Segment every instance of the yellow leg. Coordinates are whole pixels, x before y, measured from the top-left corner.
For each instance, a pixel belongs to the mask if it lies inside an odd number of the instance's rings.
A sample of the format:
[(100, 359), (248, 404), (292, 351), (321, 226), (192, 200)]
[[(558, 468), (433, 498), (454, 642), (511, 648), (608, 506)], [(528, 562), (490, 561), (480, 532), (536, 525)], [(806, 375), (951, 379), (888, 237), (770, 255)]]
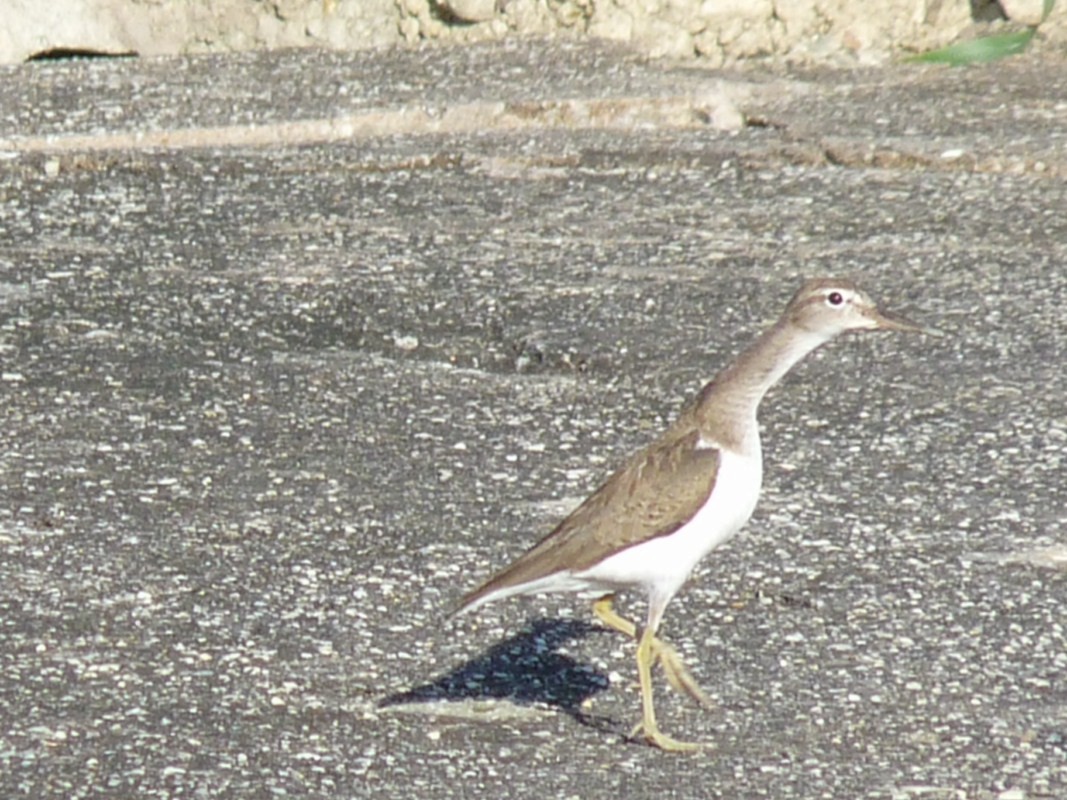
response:
[[(709, 708), (713, 706), (713, 702), (696, 681), (674, 648), (653, 635), (651, 645), (653, 659), (659, 661), (671, 686), (678, 691), (686, 694), (702, 706)], [(620, 616), (613, 608), (613, 595), (608, 595), (595, 602), (593, 608), (595, 616), (607, 626), (631, 638), (637, 639), (637, 627), (633, 622)]]
[(648, 743), (668, 752), (687, 752), (701, 749), (701, 744), (676, 740), (660, 732), (656, 721), (653, 702), (653, 693), (651, 679), (651, 666), (656, 656), (654, 642), (657, 641), (650, 629), (646, 629), (640, 638), (637, 651), (637, 660), (642, 702), (642, 721), (638, 729)]
[[(706, 705), (710, 705), (710, 700), (697, 684), (673, 648), (656, 637), (652, 629), (646, 627), (638, 640), (637, 661), (642, 704), (642, 721), (635, 728), (631, 736), (641, 735), (648, 743), (668, 752), (687, 752), (702, 749), (701, 744), (676, 740), (664, 734), (659, 730), (655, 715), (651, 673), (652, 666), (657, 660), (661, 663), (672, 686)], [(633, 638), (637, 638), (637, 626), (619, 615), (613, 609), (613, 596), (607, 595), (594, 603), (594, 612), (597, 618), (613, 629)]]

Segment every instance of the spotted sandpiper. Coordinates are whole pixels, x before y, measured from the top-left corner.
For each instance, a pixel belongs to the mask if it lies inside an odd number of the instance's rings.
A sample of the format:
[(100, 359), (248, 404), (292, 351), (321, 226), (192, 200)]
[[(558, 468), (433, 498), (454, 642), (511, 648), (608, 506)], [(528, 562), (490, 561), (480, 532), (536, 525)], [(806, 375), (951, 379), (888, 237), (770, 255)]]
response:
[[(674, 649), (656, 636), (667, 605), (702, 558), (735, 535), (751, 516), (761, 491), (762, 459), (757, 411), (764, 394), (807, 354), (843, 332), (869, 330), (922, 331), (917, 324), (880, 310), (870, 297), (849, 280), (824, 278), (807, 281), (790, 301), (780, 319), (705, 387), (660, 437), (634, 454), (544, 539), (459, 601), (457, 614), (512, 595), (570, 591), (594, 599), (593, 612), (606, 625), (637, 640), (637, 661), (643, 716), (635, 731), (650, 744), (669, 751), (697, 750), (702, 745), (676, 740), (660, 732), (654, 712), (651, 668), (660, 662), (671, 685), (706, 706), (710, 702)], [(647, 620), (642, 628), (617, 614), (612, 607), (616, 591), (640, 589), (648, 598)]]

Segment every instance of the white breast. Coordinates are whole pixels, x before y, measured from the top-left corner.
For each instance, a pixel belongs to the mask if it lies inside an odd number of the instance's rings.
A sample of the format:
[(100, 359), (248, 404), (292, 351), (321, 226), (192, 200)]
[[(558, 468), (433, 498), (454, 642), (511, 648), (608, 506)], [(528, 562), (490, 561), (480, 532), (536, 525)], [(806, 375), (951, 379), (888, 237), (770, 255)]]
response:
[(742, 455), (723, 450), (715, 486), (707, 502), (689, 522), (672, 534), (657, 537), (619, 552), (587, 570), (572, 574), (573, 578), (595, 585), (621, 588), (640, 587), (650, 594), (671, 596), (680, 588), (699, 561), (711, 551), (734, 536), (749, 519), (757, 503), (762, 481), (762, 459), (758, 450), (753, 454)]

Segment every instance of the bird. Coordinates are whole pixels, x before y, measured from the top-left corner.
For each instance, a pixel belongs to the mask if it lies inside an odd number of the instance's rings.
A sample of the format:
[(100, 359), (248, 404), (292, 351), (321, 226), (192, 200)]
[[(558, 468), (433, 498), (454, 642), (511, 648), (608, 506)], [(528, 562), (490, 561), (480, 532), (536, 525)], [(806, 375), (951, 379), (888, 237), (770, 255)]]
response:
[[(651, 670), (658, 662), (671, 686), (706, 707), (713, 704), (673, 647), (657, 636), (667, 606), (703, 558), (737, 534), (753, 513), (761, 491), (763, 468), (758, 409), (766, 393), (802, 358), (841, 334), (857, 331), (932, 332), (903, 317), (881, 309), (853, 280), (818, 277), (804, 282), (788, 303), (779, 319), (698, 392), (660, 436), (630, 456), (605, 482), (543, 538), (507, 566), (461, 597), (453, 614), (471, 612), (489, 603), (517, 595), (569, 592), (593, 600), (593, 613), (604, 625), (636, 641), (642, 716), (630, 737), (669, 752), (700, 750), (704, 744), (674, 739), (660, 731), (654, 708)], [(646, 621), (640, 626), (614, 611), (615, 594), (628, 590), (643, 592), (648, 604)]]

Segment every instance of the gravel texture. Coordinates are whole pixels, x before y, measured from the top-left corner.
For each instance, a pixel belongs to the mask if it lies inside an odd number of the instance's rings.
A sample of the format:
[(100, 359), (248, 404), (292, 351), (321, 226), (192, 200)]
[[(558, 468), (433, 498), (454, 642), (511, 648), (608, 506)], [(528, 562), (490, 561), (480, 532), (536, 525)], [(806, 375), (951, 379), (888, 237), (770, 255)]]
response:
[[(341, 57), (292, 55), (26, 67), (4, 71), (0, 196), (0, 795), (7, 797), (717, 797), (1017, 800), (1067, 797), (1066, 351), (1067, 241), (1063, 89), (1043, 62), (954, 71), (727, 75), (748, 126), (548, 124), (443, 134), (423, 127), (329, 143), (71, 150), (62, 139), (355, 114), (330, 91), (266, 103), (250, 73), (284, 67), (310, 87), (336, 86), (337, 74), (379, 66), (352, 104), (382, 110), (443, 97), (417, 51)], [(513, 601), (453, 622), (445, 614), (463, 591), (542, 535), (630, 451), (653, 437), (700, 384), (778, 313), (803, 275), (850, 273), (888, 306), (942, 329), (945, 337), (850, 337), (818, 352), (776, 389), (762, 413), (767, 465), (763, 500), (746, 533), (708, 559), (669, 610), (664, 628), (718, 705), (706, 712), (663, 690), (658, 704), (665, 732), (714, 744), (701, 756), (671, 756), (624, 740), (639, 711), (632, 645), (593, 624), (586, 606), (563, 597)], [(521, 92), (491, 81), (468, 89), (462, 103), (601, 98), (610, 94), (585, 67), (618, 77), (633, 104), (719, 84), (723, 76), (645, 64), (609, 49), (527, 43), (436, 52), (435, 59), (535, 66), (540, 77)], [(28, 105), (47, 84), (50, 104)]]

